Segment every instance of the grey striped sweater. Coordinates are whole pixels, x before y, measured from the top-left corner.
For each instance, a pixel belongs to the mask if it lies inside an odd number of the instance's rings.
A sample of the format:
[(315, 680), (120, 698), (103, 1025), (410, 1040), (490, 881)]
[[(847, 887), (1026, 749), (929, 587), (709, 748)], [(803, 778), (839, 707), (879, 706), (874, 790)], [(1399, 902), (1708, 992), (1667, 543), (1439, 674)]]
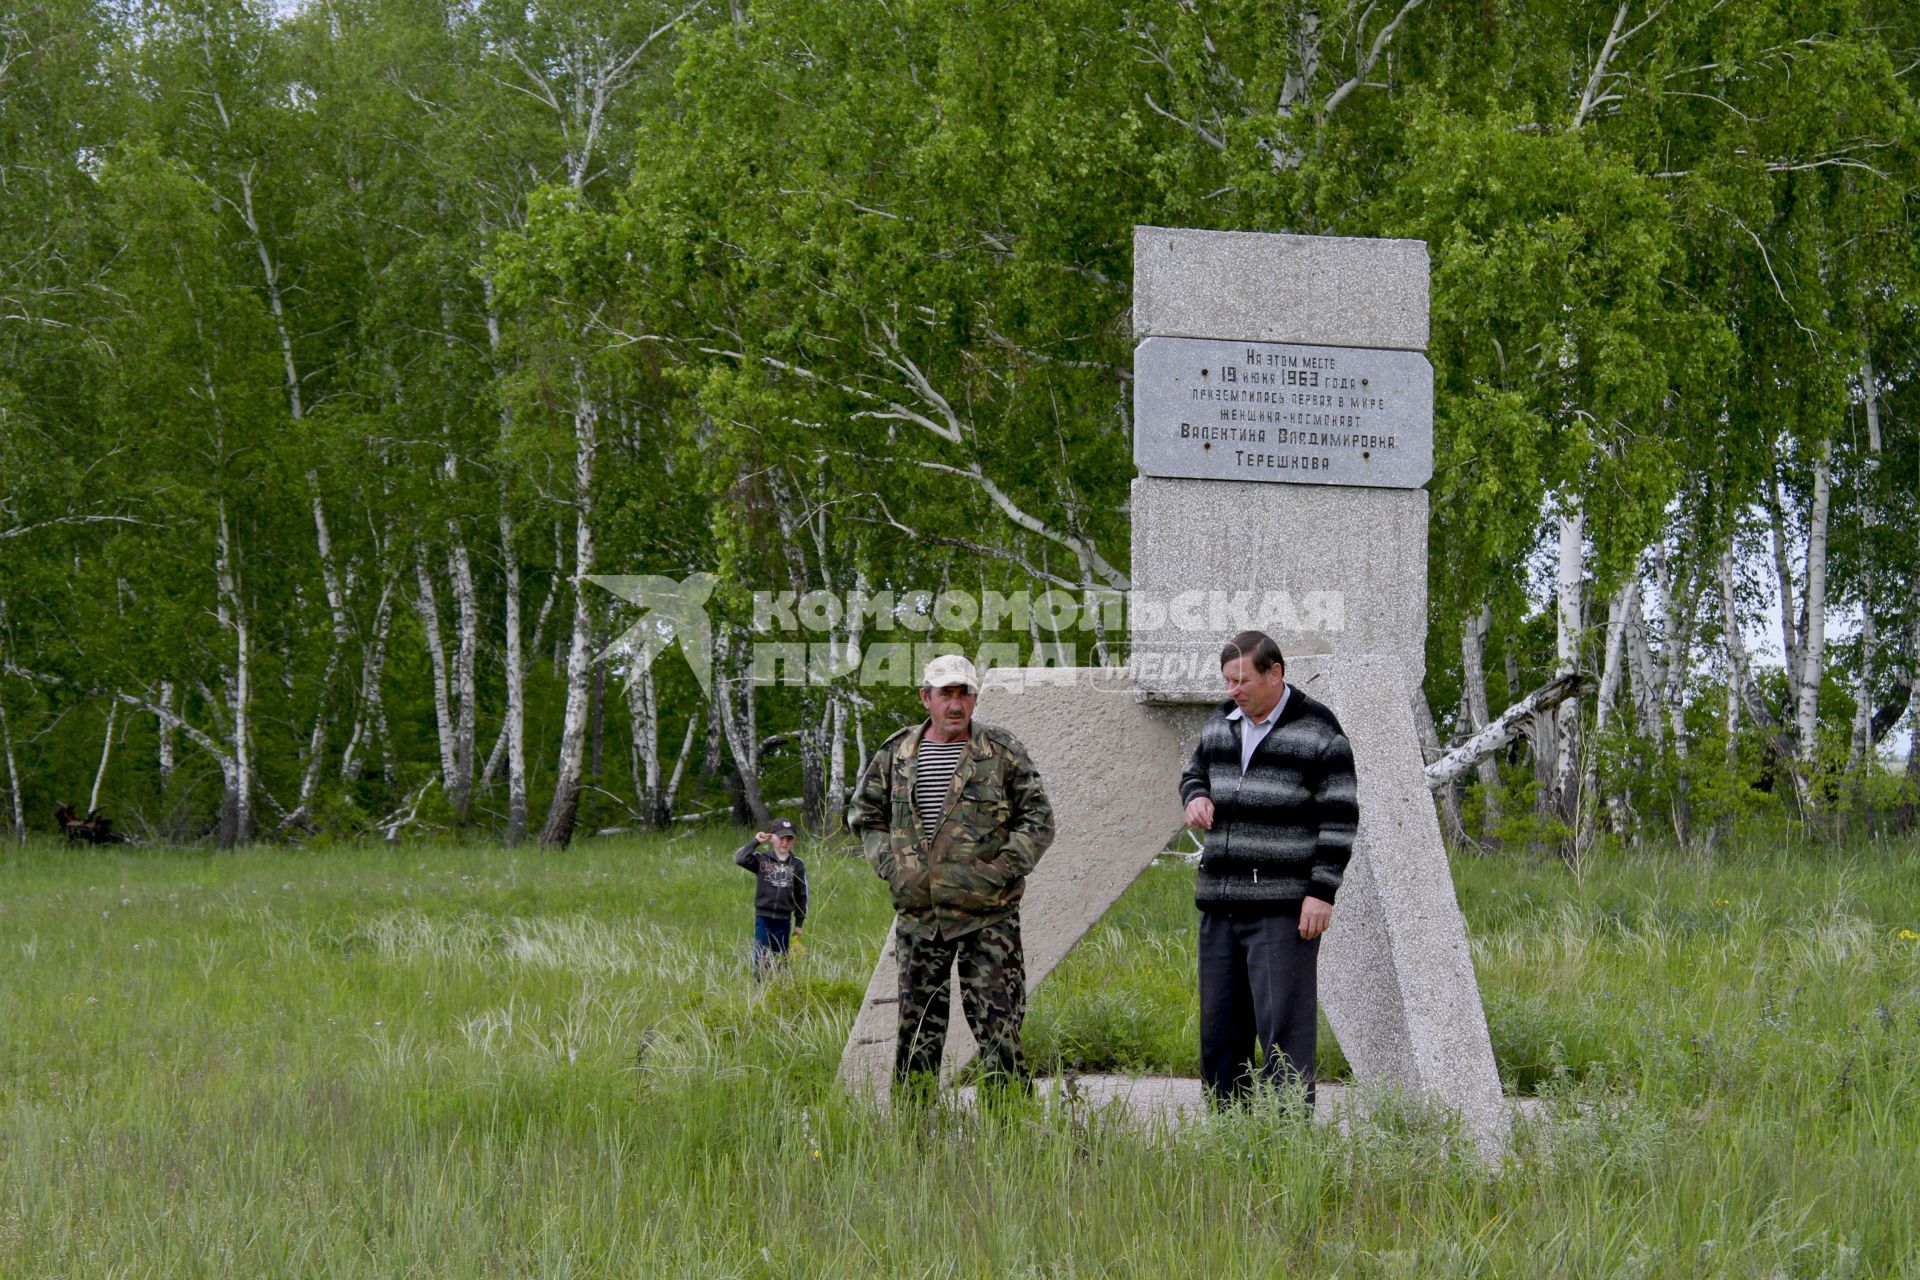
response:
[(1203, 909), (1279, 912), (1308, 896), (1334, 902), (1351, 854), (1358, 817), (1356, 776), (1350, 745), (1335, 715), (1326, 707), (1293, 686), (1279, 720), (1256, 748), (1243, 777), (1238, 722), (1227, 719), (1235, 704), (1224, 701), (1207, 720), (1180, 783), (1183, 806), (1199, 796), (1210, 797), (1216, 809), (1212, 828), (1206, 833), (1196, 886), (1196, 903)]

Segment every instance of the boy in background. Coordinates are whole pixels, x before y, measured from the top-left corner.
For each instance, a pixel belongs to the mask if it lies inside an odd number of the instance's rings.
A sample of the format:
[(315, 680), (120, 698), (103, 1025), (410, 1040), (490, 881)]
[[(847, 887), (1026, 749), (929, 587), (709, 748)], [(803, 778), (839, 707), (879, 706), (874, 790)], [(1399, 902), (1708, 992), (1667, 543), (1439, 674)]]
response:
[[(767, 977), (779, 957), (789, 952), (793, 933), (804, 929), (808, 908), (808, 888), (804, 862), (792, 853), (798, 833), (793, 821), (782, 818), (770, 823), (770, 830), (758, 833), (736, 853), (736, 864), (756, 876), (753, 970), (757, 979)], [(771, 843), (772, 853), (762, 852), (760, 846)]]

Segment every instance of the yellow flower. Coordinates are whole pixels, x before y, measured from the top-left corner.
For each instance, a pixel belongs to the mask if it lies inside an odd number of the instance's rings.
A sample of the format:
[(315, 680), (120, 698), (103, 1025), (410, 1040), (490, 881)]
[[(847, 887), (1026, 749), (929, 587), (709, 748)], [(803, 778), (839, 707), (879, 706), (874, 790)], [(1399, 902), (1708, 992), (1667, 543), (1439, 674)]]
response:
[(1902, 928), (1896, 936), (1900, 941), (1920, 941), (1920, 934), (1909, 928)]

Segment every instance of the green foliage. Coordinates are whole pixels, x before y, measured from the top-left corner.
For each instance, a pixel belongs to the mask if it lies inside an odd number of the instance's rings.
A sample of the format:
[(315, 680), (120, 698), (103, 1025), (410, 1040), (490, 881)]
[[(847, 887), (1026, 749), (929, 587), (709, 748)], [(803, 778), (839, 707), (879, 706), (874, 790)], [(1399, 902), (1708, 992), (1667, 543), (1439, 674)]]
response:
[[(355, 838), (405, 810), (459, 728), (439, 718), (419, 585), (424, 566), (456, 705), (459, 627), (471, 626), (476, 770), (506, 715), (505, 596), (516, 579), (528, 671), (529, 789), (550, 789), (566, 690), (550, 645), (567, 627), (581, 531), (601, 573), (716, 574), (715, 619), (737, 641), (757, 590), (1124, 587), (1129, 559), (1131, 239), (1136, 224), (1421, 237), (1429, 249), (1436, 398), (1429, 691), (1444, 722), (1460, 692), (1459, 622), (1487, 606), (1518, 663), (1516, 698), (1556, 668), (1540, 563), (1557, 514), (1582, 513), (1590, 581), (1580, 651), (1593, 666), (1607, 598), (1668, 543), (1676, 617), (1647, 618), (1663, 642), (1691, 636), (1679, 705), (1712, 696), (1701, 613), (1722, 548), (1758, 565), (1776, 504), (1791, 558), (1805, 554), (1814, 458), (1832, 457), (1831, 612), (1872, 609), (1882, 644), (1865, 675), (1883, 707), (1912, 658), (1919, 363), (1913, 14), (1885, 3), (1482, 6), (1051, 0), (1001, 10), (944, 0), (870, 9), (803, 0), (678, 9), (651, 4), (111, 4), (39, 0), (0, 20), (0, 635), (34, 817), (91, 786), (108, 696), (132, 697), (104, 789), (135, 825), (205, 827), (242, 755), (267, 834)], [(1761, 812), (1769, 765), (1743, 746), (1683, 758), (1638, 720), (1609, 753), (1641, 811)], [(841, 686), (759, 691), (756, 730), (801, 748), (769, 765), (768, 787), (790, 790), (795, 759), (818, 766), (829, 698), (871, 714), (870, 733), (916, 714), (909, 695)], [(708, 707), (677, 666), (660, 693), (663, 743)], [(161, 779), (154, 707), (175, 705), (183, 782)], [(624, 823), (629, 807), (604, 764), (588, 817)], [(687, 810), (719, 796), (717, 770), (694, 767), (679, 798)], [(500, 821), (499, 770), (455, 823)], [(596, 647), (632, 615), (594, 596)], [(1823, 739), (1850, 718), (1823, 705)]]

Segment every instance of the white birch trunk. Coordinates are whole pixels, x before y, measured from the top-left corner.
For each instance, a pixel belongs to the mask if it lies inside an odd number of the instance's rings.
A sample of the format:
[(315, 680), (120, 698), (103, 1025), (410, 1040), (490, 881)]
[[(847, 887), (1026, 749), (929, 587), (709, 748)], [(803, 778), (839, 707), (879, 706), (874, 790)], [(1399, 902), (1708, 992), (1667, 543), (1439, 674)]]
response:
[[(1490, 608), (1483, 606), (1477, 615), (1463, 619), (1462, 630), (1463, 679), (1469, 735), (1478, 733), (1490, 724), (1491, 714), (1487, 696), (1484, 657), (1486, 639), (1490, 631), (1492, 617)], [(1503, 799), (1498, 763), (1493, 754), (1480, 759), (1476, 766), (1481, 792), (1486, 832), (1494, 831), (1501, 819)]]
[(1870, 355), (1865, 355), (1862, 362), (1862, 375), (1865, 415), (1867, 421), (1870, 456), (1875, 467), (1882, 450), (1882, 425), (1878, 395), (1877, 374)]
[[(1461, 849), (1471, 843), (1465, 830), (1458, 779), (1433, 788), (1443, 829), (1450, 848)], [(1412, 709), (1421, 744), (1425, 765), (1431, 765), (1441, 758), (1443, 751), (1430, 705), (1423, 689), (1416, 689), (1412, 698)]]
[[(708, 695), (708, 713), (702, 761), (702, 776), (711, 779), (718, 778), (724, 756), (725, 738), (723, 725), (729, 713), (726, 708), (723, 681), (715, 674)], [(715, 672), (720, 673), (726, 660), (723, 637), (717, 636), (712, 659)]]
[(1657, 751), (1663, 749), (1665, 742), (1665, 716), (1662, 700), (1663, 681), (1658, 677), (1650, 646), (1644, 612), (1637, 595), (1630, 603), (1625, 639), (1632, 682), (1632, 692), (1636, 724), (1651, 740)]
[[(505, 717), (500, 738), (490, 755), (483, 778), (491, 780), (503, 745), (508, 777), (508, 813), (505, 843), (511, 848), (525, 842), (528, 826), (525, 740), (525, 685), (526, 663), (522, 648), (521, 579), (508, 481), (503, 470), (498, 488), (498, 531), (504, 575)], [(490, 273), (482, 273), (489, 349), (497, 363), (501, 353), (502, 337)], [(503, 445), (511, 442), (511, 417), (504, 402), (500, 410), (500, 438)]]
[(758, 741), (753, 720), (753, 688), (750, 670), (740, 646), (727, 642), (717, 646), (725, 656), (724, 673), (719, 662), (715, 663), (715, 686), (720, 695), (718, 711), (723, 733), (740, 781), (741, 797), (753, 820), (763, 826), (772, 818), (761, 795), (758, 778)]
[[(561, 583), (571, 581), (566, 569), (563, 523), (557, 518), (554, 523), (554, 577), (548, 600), (556, 599)], [(557, 680), (565, 673), (568, 648), (567, 637), (555, 632), (552, 649), (552, 673)], [(547, 620), (547, 612), (543, 607), (543, 612), (535, 627), (534, 648), (540, 649), (540, 638)]]
[[(1877, 650), (1877, 624), (1874, 616), (1875, 592), (1874, 566), (1870, 562), (1865, 569), (1862, 602), (1861, 652), (1856, 689), (1856, 707), (1854, 731), (1850, 751), (1850, 766), (1858, 769), (1874, 753), (1873, 730), (1874, 703), (1872, 678)], [(1870, 355), (1864, 355), (1861, 370), (1869, 449), (1864, 498), (1868, 504), (1877, 496), (1877, 481), (1882, 443), (1877, 377)], [(1913, 664), (1920, 665), (1920, 650), (1912, 658)]]
[(1684, 674), (1684, 627), (1677, 608), (1667, 547), (1663, 537), (1650, 548), (1654, 583), (1665, 636), (1655, 669), (1657, 682), (1654, 690), (1659, 712), (1666, 726), (1676, 731), (1676, 752), (1684, 759), (1685, 749), (1679, 740), (1684, 728), (1676, 715), (1677, 687)]
[(1740, 721), (1741, 693), (1735, 681), (1730, 675), (1728, 682), (1723, 726), (1725, 737), (1724, 761), (1729, 774), (1737, 767), (1738, 755), (1738, 736)]
[[(547, 625), (554, 612), (554, 607), (569, 579), (565, 565), (561, 523), (554, 524), (555, 542), (555, 564), (548, 591), (537, 614), (532, 635), (525, 648), (529, 655), (541, 652), (544, 647), (544, 636)], [(554, 646), (555, 658), (554, 672), (557, 677), (564, 668), (564, 639), (556, 637)]]
[(1748, 662), (1734, 586), (1735, 576), (1734, 558), (1731, 549), (1726, 549), (1719, 556), (1718, 572), (1721, 594), (1722, 629), (1731, 687), (1743, 694), (1750, 681)]
[(1770, 527), (1772, 558), (1779, 601), (1784, 664), (1788, 687), (1788, 708), (1796, 708), (1800, 702), (1799, 685), (1802, 668), (1799, 637), (1795, 623), (1797, 599), (1789, 556), (1784, 494), (1776, 476), (1769, 488), (1767, 501)]
[(1920, 784), (1920, 578), (1916, 578), (1910, 603), (1911, 618), (1910, 655), (1908, 663), (1909, 701), (1908, 711), (1910, 728), (1909, 749), (1905, 773), (1910, 783)]
[(828, 745), (827, 831), (838, 834), (844, 827), (848, 792), (846, 769), (847, 706), (844, 699), (837, 692), (830, 695), (831, 717)]
[(1855, 690), (1855, 712), (1849, 754), (1850, 767), (1857, 769), (1865, 763), (1873, 752), (1872, 720), (1875, 709), (1872, 676), (1877, 653), (1876, 623), (1871, 605), (1872, 574), (1870, 569), (1867, 574), (1868, 602), (1863, 605), (1860, 638), (1861, 651)]
[[(329, 701), (349, 634), (345, 586), (337, 566), (317, 469), (305, 472), (324, 588), (331, 619), (331, 649), (323, 673), (308, 750), (308, 762), (292, 822), (305, 815), (310, 806), (324, 756)], [(281, 268), (272, 253), (255, 212), (252, 166), (238, 171), (242, 200), (238, 207), (259, 259), (271, 315), (282, 352), (289, 420), (297, 426), (304, 421), (304, 398), (280, 281)]]
[(528, 826), (528, 809), (525, 744), (525, 684), (526, 664), (521, 644), (520, 576), (518, 559), (514, 549), (512, 517), (506, 512), (504, 492), (499, 522), (505, 577), (505, 608), (504, 613), (506, 700), (504, 729), (508, 780), (508, 821), (505, 841), (510, 848), (524, 842)]
[[(1698, 602), (1696, 593), (1684, 599), (1677, 596), (1670, 584), (1663, 588), (1663, 606), (1670, 614), (1669, 636), (1662, 655), (1663, 690), (1662, 700), (1677, 758), (1684, 762), (1690, 755), (1690, 735), (1685, 712), (1686, 677), (1689, 673), (1694, 609)], [(1686, 776), (1683, 772), (1681, 779), (1682, 799), (1685, 800)]]
[[(281, 266), (274, 257), (256, 211), (254, 186), (255, 162), (247, 162), (234, 169), (241, 197), (238, 202), (220, 197), (241, 216), (260, 264), (271, 316), (281, 350), (290, 421), (297, 425), (304, 420), (304, 398), (281, 283)], [(326, 667), (330, 675), (337, 667), (338, 652), (348, 640), (345, 592), (336, 564), (317, 471), (309, 470), (306, 475), (324, 587), (331, 615), (334, 653)], [(231, 141), (235, 130), (221, 93), (211, 25), (203, 13), (199, 25), (202, 61), (208, 75), (208, 95), (223, 130)], [(250, 748), (237, 741), (234, 783), (239, 787), (236, 812), (240, 817), (240, 840), (252, 837)], [(322, 684), (311, 749), (316, 759), (324, 744), (324, 730), (331, 679)], [(250, 683), (250, 647), (246, 640), (244, 613), (236, 610), (235, 619), (241, 633), (242, 683)]]
[(633, 744), (633, 780), (636, 799), (643, 822), (646, 826), (657, 829), (665, 825), (666, 817), (662, 803), (662, 771), (660, 753), (657, 692), (649, 668), (630, 674), (626, 683)]
[[(851, 714), (854, 734), (854, 755), (851, 772), (843, 775), (838, 794), (840, 817), (834, 828), (837, 833), (845, 830), (845, 811), (853, 788), (866, 764), (866, 747), (860, 710), (850, 697), (843, 698), (843, 720), (840, 732), (845, 733), (845, 716)], [(847, 619), (846, 656), (857, 672), (862, 661), (865, 630), (865, 609), (850, 611), (852, 615)], [(854, 589), (863, 601), (868, 595), (870, 584), (864, 567), (857, 567), (854, 576)]]
[(254, 783), (251, 753), (251, 632), (244, 613), (236, 614), (236, 678), (231, 701), (232, 735), (234, 764), (233, 781), (234, 805), (233, 841), (237, 844), (251, 840), (255, 829), (252, 792)]
[[(229, 848), (251, 839), (253, 833), (251, 761), (248, 747), (250, 703), (250, 635), (245, 607), (237, 586), (236, 557), (223, 495), (216, 503), (215, 614), (221, 629), (232, 633), (236, 660), (232, 671), (221, 663), (222, 681), (231, 716), (222, 718), (219, 701), (202, 681), (199, 687), (217, 727), (229, 735), (229, 750), (223, 752), (213, 740), (192, 727), (166, 704), (145, 707), (164, 723), (181, 732), (215, 757), (221, 770), (223, 789), (220, 817), (216, 829), (216, 847)], [(220, 445), (224, 452), (224, 421), (210, 367), (203, 358), (199, 372)], [(194, 319), (196, 334), (206, 341), (197, 306)]]
[(1829, 513), (1830, 509), (1830, 443), (1823, 443), (1815, 464), (1813, 504), (1810, 512), (1807, 551), (1806, 590), (1807, 633), (1801, 663), (1795, 727), (1800, 759), (1805, 766), (1813, 763), (1817, 742), (1817, 702), (1824, 673), (1826, 640), (1826, 599)]
[[(443, 778), (456, 825), (464, 827), (469, 817), (474, 777), (477, 712), (476, 700), (479, 611), (469, 552), (459, 520), (451, 516), (446, 521), (448, 540), (447, 566), (456, 608), (457, 640), (452, 677), (452, 693), (455, 707), (453, 748), (450, 769)], [(458, 460), (450, 424), (443, 415), (444, 452), (441, 473), (451, 499), (459, 479)], [(455, 350), (452, 308), (443, 295), (441, 309), (445, 345), (450, 354)]]
[[(159, 781), (163, 794), (168, 786), (177, 764), (174, 731), (164, 718), (156, 716)], [(170, 681), (162, 681), (160, 703), (170, 710), (174, 697), (174, 684)]]
[(700, 719), (700, 714), (696, 711), (690, 715), (673, 771), (666, 785), (663, 796), (663, 812), (670, 818), (675, 802), (696, 737)]
[[(271, 315), (283, 357), (284, 380), (290, 420), (297, 425), (304, 421), (304, 398), (280, 281), (281, 268), (270, 250), (255, 212), (251, 166), (238, 172), (242, 197), (239, 209), (260, 263)], [(306, 474), (325, 591), (332, 617), (335, 644), (344, 644), (347, 638), (344, 588), (335, 563), (330, 532), (320, 488), (318, 472), (310, 469)]]
[(117, 721), (118, 697), (110, 702), (101, 755), (89, 797), (87, 812), (89, 819), (99, 811), (101, 793), (110, 762), (114, 732)]
[[(1557, 582), (1556, 675), (1564, 676), (1578, 672), (1584, 615), (1584, 511), (1577, 505), (1559, 519), (1559, 548)], [(1551, 773), (1553, 806), (1564, 819), (1572, 820), (1578, 801), (1578, 765), (1580, 753), (1580, 699), (1571, 697), (1555, 709), (1556, 728)]]
[(246, 606), (238, 588), (229, 522), (223, 497), (217, 504), (216, 570), (219, 602), (218, 614), (234, 636), (235, 667), (227, 691), (231, 750), (221, 760), (225, 796), (217, 843), (225, 849), (252, 839), (254, 828), (252, 805), (253, 778), (250, 745), (251, 693), (251, 635)]
[[(320, 682), (320, 692), (305, 754), (305, 765), (294, 811), (286, 817), (283, 827), (291, 827), (304, 821), (310, 812), (325, 757), (330, 694), (339, 670), (344, 649), (337, 641), (331, 648)], [(291, 670), (289, 666), (286, 670), (290, 685)]]
[[(340, 773), (341, 780), (350, 785), (360, 780), (369, 744), (383, 743), (385, 726), (383, 682), (393, 610), (391, 605), (397, 579), (389, 573), (376, 608), (372, 642), (364, 650), (359, 712), (343, 756)], [(390, 769), (391, 760), (382, 755), (382, 767)]]
[(17, 767), (4, 698), (0, 695), (0, 750), (4, 755), (10, 801), (11, 828), (16, 842), (25, 845), (26, 833), (22, 788)]
[(1677, 771), (1673, 815), (1676, 836), (1683, 844), (1691, 840), (1691, 778), (1685, 765), (1690, 755), (1690, 735), (1685, 714), (1685, 681), (1689, 668), (1693, 600), (1682, 601), (1675, 591), (1665, 539), (1654, 545), (1655, 580), (1666, 634), (1659, 662), (1661, 714), (1672, 737), (1674, 752), (1682, 767)]
[(1609, 726), (1623, 680), (1624, 665), (1623, 658), (1627, 615), (1638, 594), (1638, 584), (1630, 581), (1618, 591), (1610, 603), (1601, 680), (1597, 694), (1596, 727), (1602, 731)]
[(479, 628), (479, 609), (469, 553), (454, 521), (448, 521), (449, 533), (454, 540), (448, 554), (449, 570), (456, 608), (457, 642), (452, 683), (456, 712), (454, 720), (451, 769), (446, 778), (448, 797), (457, 825), (464, 826), (469, 818), (473, 783), (477, 721), (477, 663)]
[[(591, 778), (596, 786), (601, 782), (604, 752), (606, 664), (597, 662), (592, 665), (589, 698), (589, 764), (586, 776)], [(597, 639), (593, 643), (594, 652), (598, 652), (599, 643)]]
[(414, 600), (416, 612), (421, 622), (430, 666), (442, 782), (451, 774), (453, 755), (453, 728), (448, 689), (447, 665), (433, 586), (426, 564), (424, 550), (415, 556), (416, 591)]
[[(1638, 583), (1630, 579), (1610, 601), (1601, 678), (1596, 699), (1595, 746), (1588, 753), (1582, 791), (1589, 799), (1582, 807), (1582, 845), (1590, 843), (1596, 808), (1591, 799), (1599, 794), (1598, 751), (1611, 724), (1626, 666), (1625, 643), (1629, 615), (1638, 596)], [(1625, 801), (1618, 788), (1609, 788), (1606, 800), (1615, 834), (1624, 834)]]
[(566, 663), (566, 699), (554, 795), (539, 841), (547, 848), (565, 847), (571, 840), (578, 811), (583, 773), (593, 630), (587, 576), (592, 574), (595, 556), (592, 488), (599, 409), (587, 392), (585, 370), (576, 364), (574, 371), (576, 394), (574, 413), (576, 448), (574, 472), (574, 497), (576, 516), (573, 625)]
[[(822, 823), (827, 805), (824, 755), (831, 713), (817, 686), (809, 683), (800, 696), (799, 727), (794, 736), (800, 758), (802, 779), (801, 792), (803, 821), (812, 824)], [(813, 531), (810, 523), (804, 526), (795, 519), (801, 503), (778, 469), (767, 477), (775, 500), (775, 516), (781, 530), (781, 549), (787, 562), (790, 585), (798, 598), (810, 589), (805, 550), (806, 536)], [(823, 556), (820, 568), (822, 585), (829, 590), (832, 585)]]
[(1804, 771), (1800, 768), (1793, 743), (1787, 731), (1774, 720), (1751, 676), (1734, 589), (1735, 573), (1732, 551), (1727, 549), (1720, 556), (1718, 573), (1720, 585), (1723, 638), (1732, 682), (1748, 717), (1768, 738), (1781, 771), (1787, 775), (1798, 805), (1804, 814), (1808, 800)]
[[(138, 712), (153, 715), (214, 759), (221, 770), (224, 787), (220, 840), (221, 848), (230, 846), (241, 819), (251, 822), (251, 803), (241, 806), (237, 798), (251, 793), (241, 784), (250, 774), (250, 765), (230, 750), (213, 737), (185, 720), (169, 706), (149, 698), (117, 691), (112, 696), (114, 700)], [(221, 735), (229, 735), (229, 722), (219, 710), (219, 698), (201, 681), (198, 686)], [(219, 606), (223, 626), (232, 626), (223, 601)], [(233, 683), (234, 677), (223, 674), (223, 678)]]

